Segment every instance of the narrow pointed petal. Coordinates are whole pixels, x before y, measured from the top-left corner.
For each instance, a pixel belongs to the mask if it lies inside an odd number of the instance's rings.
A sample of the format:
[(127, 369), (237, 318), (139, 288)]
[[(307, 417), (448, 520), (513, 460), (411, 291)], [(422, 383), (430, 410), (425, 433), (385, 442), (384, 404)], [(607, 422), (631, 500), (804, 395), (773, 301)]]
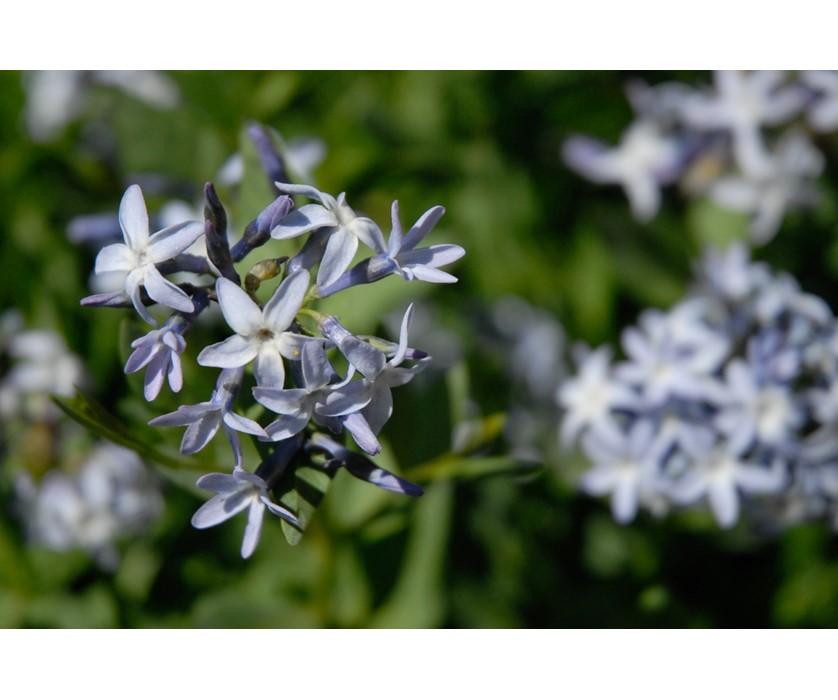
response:
[(307, 204), (293, 211), (281, 220), (270, 232), (271, 237), (282, 240), (292, 238), (318, 229), (337, 226), (338, 222), (335, 214), (319, 204)]
[(400, 253), (398, 257), (398, 261), (402, 266), (411, 265), (425, 265), (433, 267), (440, 267), (456, 261), (465, 255), (465, 250), (460, 246), (452, 244), (440, 244), (413, 250), (407, 250)]
[(343, 388), (330, 393), (324, 402), (317, 405), (317, 413), (325, 416), (334, 417), (344, 415), (358, 411), (366, 406), (372, 398), (372, 386), (367, 382), (355, 381)]
[(203, 349), (197, 359), (198, 365), (223, 368), (235, 368), (242, 367), (254, 359), (258, 353), (258, 344), (239, 335), (237, 335)]
[(377, 436), (392, 414), (393, 409), (392, 394), (388, 386), (381, 382), (376, 382), (370, 403), (362, 410), (362, 414), (367, 421), (374, 434)]
[(317, 280), (318, 287), (325, 287), (339, 277), (350, 266), (358, 247), (358, 238), (348, 231), (343, 229), (338, 229), (329, 239), (318, 271)]
[(205, 529), (219, 524), (231, 518), (249, 506), (252, 500), (253, 494), (251, 489), (239, 490), (229, 493), (224, 493), (216, 496), (199, 508), (193, 516), (191, 522), (193, 526), (199, 529)]
[(294, 525), (299, 526), (300, 523), (297, 517), (289, 510), (263, 497), (262, 502), (273, 514), (278, 516)]
[(168, 353), (162, 353), (158, 352), (151, 361), (148, 366), (144, 380), (144, 396), (147, 401), (153, 401), (159, 394), (165, 381), (168, 364)]
[(225, 278), (219, 278), (216, 284), (216, 292), (221, 310), (224, 317), (231, 329), (241, 336), (248, 336), (256, 332), (263, 325), (263, 315), (258, 306), (241, 287)]
[(285, 415), (299, 415), (304, 407), (303, 402), (307, 395), (305, 389), (280, 389), (258, 386), (253, 389), (253, 394), (257, 401), (266, 407), (278, 414)]
[(263, 314), (266, 325), (276, 333), (284, 331), (292, 324), (302, 304), (309, 286), (310, 276), (307, 270), (300, 269), (287, 277), (279, 286), (264, 308)]
[(363, 458), (348, 459), (343, 466), (355, 477), (375, 485), (382, 489), (396, 493), (413, 496), (421, 496), (424, 492), (418, 485), (401, 478)]
[(303, 347), (302, 356), (302, 370), (305, 386), (310, 389), (326, 386), (330, 381), (335, 373), (326, 355), (325, 350), (321, 344), (315, 343), (308, 343)]
[(386, 365), (386, 357), (382, 351), (359, 339), (351, 335), (340, 344), (340, 349), (342, 353), (356, 370), (369, 379), (373, 379), (379, 375)]
[(210, 473), (199, 478), (196, 483), (197, 487), (210, 491), (218, 493), (229, 493), (235, 491), (240, 487), (240, 483), (235, 478), (232, 474), (216, 473)]
[(182, 405), (176, 411), (160, 416), (149, 421), (148, 425), (156, 427), (172, 427), (188, 425), (193, 423), (200, 419), (203, 415), (209, 411), (217, 411), (218, 409), (215, 405), (210, 402), (202, 402), (202, 403), (191, 405)]
[(399, 345), (396, 353), (390, 361), (390, 365), (394, 367), (399, 365), (404, 358), (407, 348), (409, 329), (413, 318), (414, 305), (411, 303), (406, 310), (401, 323), (399, 339)]
[(349, 227), (352, 234), (365, 245), (377, 253), (384, 253), (387, 249), (383, 234), (377, 224), (369, 218), (363, 217), (358, 217), (352, 221)]
[(220, 427), (220, 412), (207, 412), (197, 421), (189, 425), (183, 436), (180, 448), (181, 453), (185, 455), (195, 454), (206, 446), (215, 435)]
[(96, 258), (94, 270), (96, 274), (101, 274), (113, 272), (130, 271), (137, 265), (137, 258), (134, 252), (126, 245), (119, 243), (115, 243), (102, 248)]
[(145, 251), (149, 236), (149, 224), (147, 210), (140, 187), (136, 184), (130, 186), (126, 191), (121, 201), (119, 211), (119, 220), (125, 241), (130, 248), (135, 251)]
[(204, 224), (196, 221), (187, 221), (164, 229), (151, 236), (148, 243), (147, 259), (154, 263), (159, 263), (171, 259), (193, 244), (204, 232)]
[[(399, 215), (399, 210), (398, 201), (394, 201), (391, 208), (391, 213), (392, 227), (387, 249), (387, 255), (394, 258), (400, 251), (402, 247), (403, 231)], [(377, 251), (380, 253), (384, 251)]]
[(151, 360), (159, 349), (155, 343), (145, 343), (137, 348), (129, 357), (124, 368), (125, 374), (132, 374), (144, 368)]
[(141, 295), (140, 286), (141, 275), (137, 274), (136, 271), (132, 271), (126, 278), (125, 283), (125, 289), (137, 313), (149, 324), (156, 327), (158, 323), (157, 321), (143, 304)]
[(348, 430), (359, 447), (372, 456), (377, 455), (381, 450), (381, 446), (367, 421), (361, 413), (353, 413), (341, 418), (341, 424)]
[(170, 362), (169, 369), (167, 375), (170, 388), (174, 393), (178, 393), (183, 388), (183, 375), (181, 358), (179, 354), (175, 353), (167, 353), (167, 357)]
[(404, 251), (409, 251), (415, 248), (423, 240), (445, 212), (444, 206), (435, 206), (424, 213), (405, 236), (401, 248)]
[(245, 531), (241, 551), (241, 556), (246, 559), (252, 555), (259, 542), (264, 515), (265, 508), (261, 501), (254, 499), (249, 508), (247, 525)]
[(256, 358), (254, 369), (254, 373), (258, 386), (280, 388), (284, 387), (285, 370), (283, 361), (280, 355), (274, 347), (269, 343), (263, 344)]
[(299, 414), (293, 415), (290, 414), (281, 416), (266, 427), (265, 431), (270, 440), (275, 442), (285, 440), (299, 433), (305, 428), (309, 421), (310, 415)]
[(229, 427), (239, 432), (266, 438), (267, 433), (256, 421), (239, 415), (232, 412), (227, 412), (223, 414), (223, 422)]
[(288, 183), (276, 182), (274, 184), (279, 191), (286, 194), (304, 196), (322, 203), (323, 201), (323, 193), (322, 193), (314, 187), (309, 185), (296, 185)]
[(194, 306), (190, 297), (182, 290), (171, 282), (164, 278), (156, 268), (152, 267), (148, 267), (145, 272), (144, 281), (144, 285), (150, 297), (154, 300), (170, 308), (187, 313), (194, 311)]
[(444, 271), (431, 267), (423, 265), (406, 265), (402, 268), (409, 272), (413, 278), (430, 283), (437, 283), (450, 284), (458, 282), (458, 278)]

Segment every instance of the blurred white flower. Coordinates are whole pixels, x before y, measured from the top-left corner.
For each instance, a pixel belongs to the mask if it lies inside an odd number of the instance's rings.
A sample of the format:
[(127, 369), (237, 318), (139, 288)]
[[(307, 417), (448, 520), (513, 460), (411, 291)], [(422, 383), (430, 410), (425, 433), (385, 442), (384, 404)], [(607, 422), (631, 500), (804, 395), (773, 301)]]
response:
[(104, 568), (113, 569), (118, 563), (118, 554), (115, 545), (119, 538), (144, 532), (161, 511), (163, 504), (158, 484), (134, 451), (101, 441), (93, 449), (74, 475), (55, 470), (47, 473), (38, 485), (25, 473), (21, 473), (16, 483), (17, 494), (22, 503), (29, 537), (33, 543), (57, 551), (66, 551), (76, 548), (87, 550)]
[(563, 156), (567, 165), (594, 182), (606, 184), (618, 184), (623, 187), (635, 218), (642, 222), (651, 220), (657, 213), (661, 201), (660, 186), (674, 181), (677, 176), (682, 162), (681, 152), (676, 141), (664, 135), (655, 123), (642, 120), (632, 123), (623, 134), (619, 146), (611, 148), (600, 142), (585, 136), (570, 137), (563, 147)]

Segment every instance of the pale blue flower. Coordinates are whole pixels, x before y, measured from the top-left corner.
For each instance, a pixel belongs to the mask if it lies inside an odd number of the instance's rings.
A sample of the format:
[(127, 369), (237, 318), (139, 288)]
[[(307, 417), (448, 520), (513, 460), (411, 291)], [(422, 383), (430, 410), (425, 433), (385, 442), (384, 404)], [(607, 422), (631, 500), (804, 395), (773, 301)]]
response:
[(274, 503), (269, 496), (267, 483), (260, 477), (237, 467), (232, 474), (214, 473), (203, 476), (195, 483), (199, 487), (218, 494), (196, 511), (192, 518), (192, 525), (199, 529), (205, 529), (220, 524), (246, 509), (249, 513), (241, 549), (241, 556), (246, 559), (250, 557), (255, 550), (260, 538), (265, 509), (294, 525), (299, 526), (299, 521), (293, 513), (285, 508)]
[(124, 290), (140, 316), (150, 324), (156, 326), (157, 322), (142, 303), (140, 289), (144, 286), (151, 299), (171, 308), (185, 312), (192, 312), (194, 308), (190, 297), (181, 289), (163, 277), (156, 265), (174, 257), (190, 246), (204, 233), (203, 222), (191, 221), (168, 227), (150, 236), (148, 215), (140, 187), (132, 184), (126, 191), (120, 205), (119, 220), (125, 242), (108, 245), (98, 253), (95, 265), (95, 273), (125, 272)]
[(671, 494), (677, 502), (685, 504), (693, 503), (702, 497), (706, 497), (717, 523), (724, 528), (731, 528), (738, 521), (740, 508), (740, 491), (749, 494), (766, 494), (777, 493), (786, 485), (787, 477), (783, 465), (778, 459), (769, 467), (747, 461), (742, 457), (745, 447), (720, 440), (709, 430), (701, 432), (694, 431), (682, 435), (680, 445), (690, 461), (690, 467), (683, 477), (670, 487)]
[(322, 425), (333, 423), (333, 419), (339, 419), (361, 410), (371, 399), (370, 393), (362, 381), (350, 381), (351, 374), (343, 381), (337, 376), (327, 358), (323, 346), (317, 343), (308, 343), (303, 347), (301, 366), (304, 386), (293, 389), (281, 389), (256, 386), (253, 391), (255, 398), (263, 405), (281, 416), (264, 429), (270, 439), (276, 441), (287, 439), (303, 430), (312, 418)]
[(585, 136), (573, 136), (565, 143), (562, 151), (565, 161), (570, 167), (594, 182), (621, 185), (627, 195), (634, 217), (641, 222), (649, 221), (657, 214), (661, 199), (660, 186), (674, 181), (682, 165), (683, 155), (676, 141), (664, 135), (656, 124), (650, 121), (641, 120), (632, 124), (623, 134), (619, 146), (610, 148), (600, 142)]
[(639, 389), (645, 407), (656, 406), (671, 397), (698, 399), (706, 398), (709, 390), (708, 378), (720, 368), (729, 350), (729, 343), (726, 338), (715, 333), (700, 320), (701, 306), (680, 306), (667, 314), (656, 311), (648, 311), (641, 314), (639, 327), (626, 329), (622, 336), (622, 345), (629, 359), (615, 367), (615, 378)]
[(794, 129), (787, 132), (780, 138), (774, 151), (765, 153), (759, 168), (736, 175), (730, 175), (719, 178), (710, 188), (708, 194), (719, 206), (751, 215), (750, 229), (755, 242), (762, 244), (767, 242), (776, 234), (788, 209), (797, 206), (814, 206), (818, 200), (817, 191), (814, 186), (814, 180), (823, 172), (824, 158), (802, 131)]
[(583, 438), (583, 449), (594, 465), (580, 479), (579, 485), (582, 490), (592, 495), (610, 495), (613, 517), (620, 523), (628, 523), (634, 518), (641, 502), (655, 498), (656, 492), (660, 491), (659, 474), (662, 456), (669, 443), (668, 438), (663, 440), (656, 434), (656, 426), (650, 421), (642, 420), (635, 423), (626, 434), (614, 424), (606, 422), (597, 423)]
[(441, 206), (434, 207), (424, 213), (405, 236), (399, 218), (398, 202), (392, 202), (392, 229), (387, 248), (381, 248), (376, 256), (363, 261), (350, 270), (346, 271), (331, 284), (317, 288), (316, 293), (318, 297), (326, 297), (355, 285), (374, 282), (392, 274), (398, 274), (408, 281), (416, 279), (428, 282), (443, 283), (456, 283), (457, 278), (437, 268), (453, 262), (465, 255), (465, 250), (460, 246), (449, 244), (440, 244), (418, 249), (416, 248), (428, 234), (445, 211)]
[(262, 309), (238, 286), (223, 277), (217, 280), (216, 289), (219, 305), (226, 321), (236, 334), (219, 343), (204, 348), (197, 358), (198, 363), (204, 366), (227, 368), (243, 367), (255, 359), (254, 373), (259, 386), (282, 388), (284, 384), (285, 370), (282, 358), (299, 359), (303, 343), (324, 341), (315, 339), (289, 331), (302, 304), (309, 285), (309, 273), (303, 269), (291, 274), (279, 285), (271, 298)]
[(557, 401), (565, 412), (560, 431), (560, 439), (563, 446), (568, 449), (583, 431), (592, 428), (603, 422), (614, 423), (613, 410), (621, 407), (628, 408), (636, 405), (638, 397), (634, 391), (614, 378), (611, 369), (611, 348), (603, 347), (587, 354), (580, 363), (576, 375), (563, 381), (556, 393)]
[(800, 77), (804, 85), (816, 92), (815, 97), (809, 105), (807, 111), (807, 119), (812, 128), (819, 132), (828, 133), (838, 129), (838, 71), (822, 70), (818, 71), (801, 71)]
[(715, 71), (715, 90), (708, 95), (696, 94), (690, 99), (683, 112), (683, 118), (690, 127), (704, 131), (727, 131), (731, 134), (734, 153), (739, 166), (745, 173), (757, 173), (765, 168), (768, 158), (761, 132), (762, 127), (778, 126), (790, 120), (800, 113), (808, 100), (808, 91), (800, 85), (785, 85), (787, 73), (780, 71)]
[(358, 217), (348, 205), (344, 193), (335, 198), (308, 185), (293, 185), (276, 182), (276, 187), (283, 193), (305, 196), (321, 203), (305, 205), (291, 212), (271, 232), (271, 237), (282, 240), (325, 228), (328, 233), (328, 238), (318, 272), (316, 281), (318, 287), (325, 287), (335, 281), (350, 265), (361, 241), (374, 251), (385, 250), (383, 235), (375, 221), (365, 217)]
[(234, 452), (235, 464), (239, 468), (242, 463), (242, 454), (238, 432), (242, 432), (264, 438), (268, 436), (259, 424), (252, 420), (234, 413), (231, 408), (240, 390), (244, 369), (240, 368), (225, 369), (220, 373), (210, 401), (197, 404), (180, 406), (176, 411), (150, 420), (148, 425), (165, 427), (188, 426), (184, 434), (180, 449), (183, 454), (193, 454), (204, 448), (222, 426)]

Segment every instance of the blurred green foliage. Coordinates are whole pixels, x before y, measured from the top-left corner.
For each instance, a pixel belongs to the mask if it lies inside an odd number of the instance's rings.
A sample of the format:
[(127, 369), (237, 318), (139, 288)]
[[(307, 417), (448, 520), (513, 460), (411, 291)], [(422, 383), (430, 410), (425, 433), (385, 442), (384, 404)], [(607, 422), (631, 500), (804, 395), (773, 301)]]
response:
[[(80, 308), (97, 250), (69, 243), (64, 231), (72, 216), (115, 210), (126, 186), (141, 178), (151, 212), (173, 196), (198, 204), (202, 190), (232, 153), (242, 151), (249, 166), (257, 160), (243, 129), (249, 119), (277, 128), (287, 140), (312, 136), (324, 140), (329, 154), (315, 175), (320, 189), (348, 193), (349, 203), (389, 229), (389, 203), (398, 198), (406, 224), (437, 203), (448, 209), (431, 238), (464, 246), (468, 255), (452, 269), (461, 282), (443, 288), (391, 279), (335, 297), (333, 310), (357, 333), (381, 332), (387, 314), (400, 314), (410, 299), (425, 298), (434, 310), (434, 322), (461, 340), (463, 357), (447, 371), (428, 372), (396, 395), (394, 420), (385, 429), (381, 464), (423, 484), (427, 493), (417, 502), (388, 493), (339, 473), (299, 546), (288, 546), (278, 520), (267, 520), (257, 552), (249, 562), (240, 560), (242, 518), (204, 532), (193, 529), (188, 520), (201, 502), (194, 491), (167, 480), (165, 512), (147, 538), (123, 543), (118, 571), (104, 573), (82, 552), (60, 554), (26, 546), (20, 521), (7, 506), (0, 523), (0, 625), (8, 627), (313, 627), (476, 627), (833, 626), (838, 624), (838, 546), (822, 524), (771, 535), (718, 531), (707, 516), (692, 513), (657, 521), (644, 516), (628, 528), (613, 523), (606, 504), (575, 494), (571, 484), (578, 467), (563, 457), (536, 469), (522, 469), (506, 455), (496, 425), (510, 398), (505, 368), (486, 352), (484, 326), (489, 305), (509, 294), (554, 312), (572, 339), (613, 344), (642, 307), (671, 305), (687, 288), (691, 263), (703, 244), (742, 236), (745, 221), (700, 203), (688, 205), (670, 192), (660, 215), (646, 227), (633, 222), (619, 189), (591, 185), (568, 171), (559, 160), (559, 146), (570, 133), (583, 132), (614, 142), (631, 118), (620, 73), (534, 72), (403, 72), (277, 73), (272, 72), (173, 72), (182, 100), (177, 108), (159, 111), (111, 87), (88, 85), (81, 112), (54, 140), (39, 144), (26, 137), (22, 75), (0, 72), (0, 309), (19, 308), (29, 326), (57, 328), (97, 380), (93, 396), (155, 449), (175, 454), (181, 431), (147, 429), (147, 419), (208, 396), (215, 374), (187, 360), (183, 395), (165, 391), (151, 406), (142, 401), (140, 376), (123, 376), (125, 341), (146, 332), (124, 312)], [(835, 177), (827, 177), (827, 214), (795, 215), (759, 256), (799, 276), (805, 288), (837, 307), (838, 252)], [(240, 193), (218, 189), (238, 231), (271, 199), (266, 180), (250, 166)], [(485, 439), (466, 456), (452, 453), (452, 432), (464, 418), (482, 416)], [(199, 471), (218, 469), (229, 449), (220, 438), (194, 460)], [(20, 466), (7, 447), (1, 499), (12, 504), (9, 473)], [(701, 74), (643, 74), (650, 81), (707, 79)], [(219, 337), (197, 328), (189, 343), (194, 347)], [(838, 169), (838, 143), (828, 142), (830, 176)]]

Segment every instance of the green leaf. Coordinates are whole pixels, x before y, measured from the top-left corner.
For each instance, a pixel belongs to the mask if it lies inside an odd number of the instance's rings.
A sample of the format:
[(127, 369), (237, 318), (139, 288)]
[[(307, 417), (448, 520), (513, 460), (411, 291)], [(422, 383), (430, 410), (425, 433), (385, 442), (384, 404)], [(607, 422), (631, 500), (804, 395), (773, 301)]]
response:
[(191, 470), (201, 474), (206, 473), (206, 467), (197, 461), (163, 451), (142, 439), (103, 406), (77, 388), (76, 396), (69, 398), (52, 396), (52, 400), (71, 418), (101, 438), (133, 450), (144, 459), (170, 469), (159, 469), (160, 473), (166, 476), (172, 475), (170, 470)]
[(302, 534), (309, 525), (325, 494), (331, 485), (333, 474), (318, 466), (304, 465), (296, 468), (292, 473), (285, 491), (282, 485), (287, 481), (282, 479), (276, 490), (282, 494), (279, 499), (281, 504), (292, 510), (297, 515), (300, 525), (296, 527), (283, 519), (282, 524), (283, 531), (289, 544), (296, 545), (302, 539)]
[(474, 479), (501, 474), (513, 474), (519, 476), (524, 476), (536, 473), (543, 469), (542, 465), (523, 461), (509, 456), (465, 457), (458, 455), (447, 454), (435, 460), (407, 469), (406, 476), (411, 480), (419, 482), (440, 481), (459, 479)]

